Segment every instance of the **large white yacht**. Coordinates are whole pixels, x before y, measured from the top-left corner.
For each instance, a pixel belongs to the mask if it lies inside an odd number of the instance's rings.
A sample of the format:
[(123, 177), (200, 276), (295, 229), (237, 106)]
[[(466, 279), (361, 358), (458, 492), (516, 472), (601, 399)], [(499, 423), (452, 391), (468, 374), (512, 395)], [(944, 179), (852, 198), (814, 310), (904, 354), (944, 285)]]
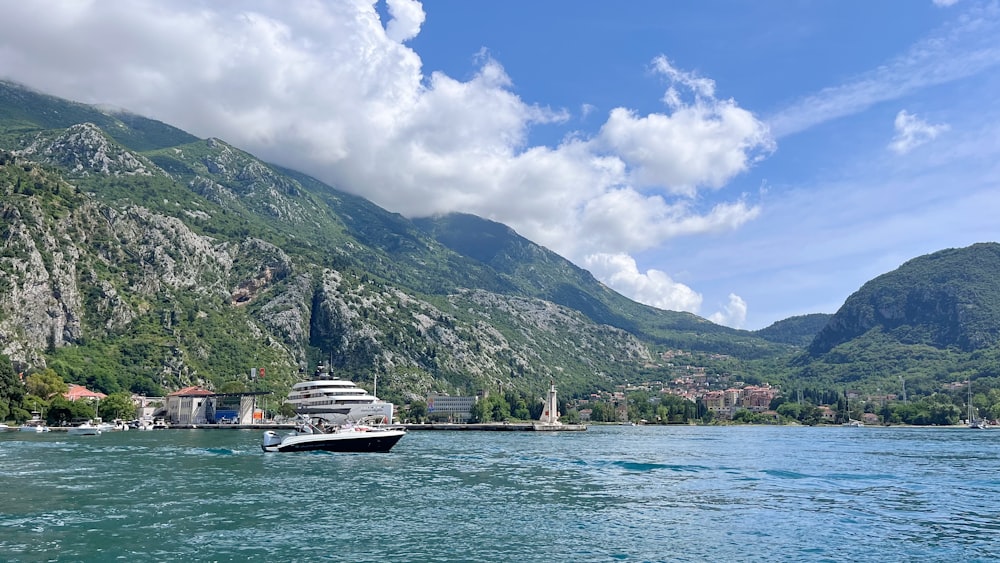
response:
[(293, 406), (296, 413), (311, 418), (320, 418), (331, 424), (338, 425), (348, 422), (372, 421), (385, 424), (391, 423), (393, 418), (393, 404), (384, 401), (348, 380), (333, 378), (322, 365), (317, 368), (314, 379), (294, 384), (288, 395), (286, 402)]

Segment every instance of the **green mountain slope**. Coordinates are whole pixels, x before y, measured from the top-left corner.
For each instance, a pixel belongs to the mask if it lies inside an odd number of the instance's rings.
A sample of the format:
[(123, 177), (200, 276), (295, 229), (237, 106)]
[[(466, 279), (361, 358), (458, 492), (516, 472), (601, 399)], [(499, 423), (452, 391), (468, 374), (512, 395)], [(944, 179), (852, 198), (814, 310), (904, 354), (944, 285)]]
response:
[(815, 356), (828, 352), (835, 347), (877, 329), (904, 344), (921, 344), (941, 348), (956, 348), (966, 352), (994, 346), (1000, 339), (1000, 279), (996, 276), (1000, 270), (1000, 244), (984, 243), (961, 249), (948, 249), (908, 261), (896, 270), (873, 279), (851, 296), (811, 343), (809, 350)]
[(550, 251), (522, 237), (507, 226), (468, 214), (450, 214), (433, 218), (418, 219), (413, 222), (448, 248), (492, 270), (509, 283), (510, 291), (539, 298), (577, 310), (596, 323), (609, 325), (625, 330), (659, 346), (737, 355), (748, 359), (768, 357), (785, 352), (784, 343), (769, 342), (750, 333), (715, 324), (690, 313), (661, 310), (638, 303), (626, 298), (597, 281), (591, 274)]
[(954, 384), (971, 379), (984, 389), (1000, 386), (1000, 243), (982, 243), (959, 249), (949, 249), (912, 259), (895, 270), (869, 281), (852, 295), (816, 336), (804, 353), (795, 360), (791, 380), (798, 383), (831, 388), (849, 386), (860, 389), (889, 391), (901, 395), (904, 387), (913, 396), (930, 395), (946, 389), (953, 391)]
[(93, 123), (122, 145), (141, 151), (173, 146), (195, 141), (195, 137), (181, 130), (163, 123), (126, 112), (103, 111), (95, 107), (66, 100), (33, 91), (15, 83), (0, 80), (0, 137), (54, 129), (63, 129), (82, 123)]
[(772, 342), (789, 344), (804, 347), (809, 345), (829, 321), (832, 315), (818, 313), (814, 314), (802, 315), (778, 321), (769, 326), (754, 332), (758, 336)]
[[(502, 241), (507, 255), (488, 258), (455, 251), (428, 234), (426, 223), (417, 223), (296, 172), (269, 165), (218, 139), (200, 140), (157, 122), (113, 114), (3, 84), (4, 112), (0, 119), (0, 196), (0, 353), (11, 357), (19, 370), (53, 369), (65, 378), (107, 392), (122, 390), (154, 394), (194, 383), (216, 388), (242, 382), (251, 367), (267, 367), (268, 378), (252, 383), (280, 391), (320, 362), (330, 363), (343, 375), (364, 383), (380, 376), (380, 393), (395, 399), (434, 391), (467, 394), (498, 388), (540, 394), (553, 379), (567, 395), (611, 387), (615, 381), (657, 376), (659, 349), (685, 342), (705, 350), (729, 346), (724, 335), (753, 340), (747, 333), (725, 329), (691, 315), (658, 311), (624, 299), (563, 259), (510, 232)], [(684, 322), (698, 327), (713, 340), (675, 328)], [(475, 220), (467, 228), (471, 233), (489, 224)], [(630, 311), (646, 316), (634, 323)]]

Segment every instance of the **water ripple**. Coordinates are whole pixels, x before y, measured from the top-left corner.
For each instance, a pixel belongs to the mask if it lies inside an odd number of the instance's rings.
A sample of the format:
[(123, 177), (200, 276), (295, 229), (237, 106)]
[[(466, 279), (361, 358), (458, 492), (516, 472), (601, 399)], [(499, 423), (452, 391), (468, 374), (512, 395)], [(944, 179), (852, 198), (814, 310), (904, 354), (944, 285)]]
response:
[(771, 561), (998, 560), (1000, 482), (993, 470), (1000, 458), (1000, 434), (927, 429), (867, 429), (862, 434), (830, 428), (595, 427), (578, 434), (412, 432), (389, 454), (263, 454), (259, 448), (260, 432), (184, 431), (114, 433), (91, 440), (0, 435), (0, 484), (5, 492), (0, 512), (0, 560), (323, 561), (538, 561), (550, 559), (584, 561)]

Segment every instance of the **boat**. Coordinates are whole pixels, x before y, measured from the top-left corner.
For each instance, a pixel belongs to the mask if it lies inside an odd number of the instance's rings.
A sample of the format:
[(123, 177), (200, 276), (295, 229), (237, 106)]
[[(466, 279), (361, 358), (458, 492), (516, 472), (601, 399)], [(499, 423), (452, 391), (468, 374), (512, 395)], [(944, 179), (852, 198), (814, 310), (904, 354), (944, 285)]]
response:
[(13, 430), (14, 429), (5, 423), (0, 423), (0, 432), (4, 432)]
[(74, 435), (99, 435), (103, 432), (100, 427), (91, 423), (91, 421), (86, 421), (76, 426), (68, 428), (68, 433)]
[(864, 427), (864, 423), (860, 420), (855, 419), (851, 418), (850, 413), (850, 392), (845, 389), (846, 409), (847, 421), (841, 424), (845, 427)]
[(264, 452), (290, 452), (313, 451), (346, 452), (388, 452), (406, 433), (405, 429), (349, 423), (328, 426), (323, 419), (317, 419), (300, 421), (293, 432), (282, 436), (272, 430), (266, 431), (263, 436), (261, 447)]
[(144, 417), (139, 419), (135, 419), (127, 423), (126, 427), (133, 429), (143, 431), (153, 430), (154, 420), (148, 417)]
[(310, 419), (318, 418), (329, 424), (338, 425), (353, 421), (373, 419), (385, 424), (391, 423), (393, 418), (393, 404), (382, 400), (348, 380), (333, 378), (321, 364), (317, 369), (313, 379), (293, 384), (285, 402), (291, 404), (297, 414)]
[(50, 428), (46, 425), (44, 420), (41, 417), (39, 412), (32, 412), (32, 418), (19, 427), (19, 431), (24, 432), (49, 432)]
[(110, 422), (105, 422), (99, 418), (94, 419), (93, 423), (101, 432), (124, 431), (128, 431), (128, 425), (121, 419), (115, 419)]
[(967, 424), (970, 429), (989, 429), (988, 423), (985, 420), (977, 418), (975, 415), (975, 410), (972, 404), (971, 377), (968, 384), (967, 419)]

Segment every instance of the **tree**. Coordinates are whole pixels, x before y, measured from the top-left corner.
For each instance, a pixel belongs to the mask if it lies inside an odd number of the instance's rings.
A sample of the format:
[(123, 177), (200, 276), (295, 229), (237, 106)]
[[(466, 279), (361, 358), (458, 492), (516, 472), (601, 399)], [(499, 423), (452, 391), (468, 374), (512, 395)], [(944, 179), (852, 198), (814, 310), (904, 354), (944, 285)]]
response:
[(278, 409), (279, 415), (286, 418), (293, 418), (296, 414), (294, 407), (291, 403), (283, 402)]
[(530, 411), (527, 405), (527, 402), (523, 396), (518, 396), (513, 408), (513, 417), (520, 420), (527, 420), (531, 418)]
[(484, 423), (489, 422), (506, 420), (510, 418), (510, 406), (506, 399), (499, 395), (490, 395), (490, 396), (476, 402), (470, 410), (470, 417), (472, 422)]
[(492, 403), (492, 419), (496, 421), (504, 421), (510, 419), (510, 405), (502, 396), (494, 396)]
[(803, 405), (790, 402), (783, 402), (775, 410), (780, 416), (798, 421), (802, 421), (802, 414), (804, 409)]
[(68, 386), (56, 372), (50, 368), (46, 368), (45, 370), (31, 374), (26, 379), (25, 383), (27, 392), (30, 394), (47, 399), (68, 392)]
[(490, 411), (486, 406), (486, 399), (474, 402), (470, 409), (470, 422), (476, 423), (487, 422)]
[(136, 417), (136, 404), (132, 401), (130, 393), (124, 392), (113, 393), (99, 403), (99, 413), (103, 419), (113, 419), (118, 418), (130, 420)]
[(60, 395), (53, 398), (49, 405), (45, 417), (48, 424), (53, 425), (65, 425), (76, 421), (92, 419), (95, 415), (95, 410), (88, 401), (81, 400), (77, 401), (71, 401)]
[(575, 409), (570, 409), (560, 417), (560, 421), (564, 423), (571, 424), (578, 424), (580, 421), (579, 412)]
[(420, 422), (426, 419), (428, 412), (428, 407), (426, 402), (418, 400), (412, 401), (409, 406), (409, 413), (408, 415), (411, 420), (416, 422)]
[(219, 388), (219, 393), (243, 393), (247, 391), (247, 387), (245, 382), (238, 380), (231, 380), (223, 383)]
[(591, 403), (591, 407), (592, 411), (591, 416), (591, 420), (595, 422), (606, 422), (614, 420), (614, 409), (608, 404), (604, 402), (599, 402), (595, 403)]
[(20, 406), (24, 395), (24, 387), (17, 377), (14, 371), (13, 366), (9, 358), (5, 355), (0, 354), (0, 421), (8, 420), (13, 413), (13, 409)]

